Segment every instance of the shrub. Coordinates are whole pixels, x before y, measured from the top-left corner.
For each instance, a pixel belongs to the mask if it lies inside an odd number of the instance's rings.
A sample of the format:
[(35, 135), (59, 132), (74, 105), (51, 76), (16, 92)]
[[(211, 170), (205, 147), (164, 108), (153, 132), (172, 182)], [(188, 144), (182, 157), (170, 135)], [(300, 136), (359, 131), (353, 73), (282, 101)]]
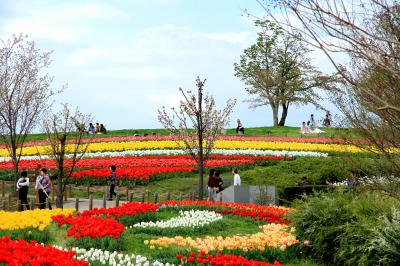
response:
[(379, 220), (380, 221), (378, 225), (375, 229), (373, 233), (373, 237), (370, 243), (371, 245), (369, 249), (370, 252), (375, 252), (378, 259), (378, 263), (381, 265), (400, 265), (400, 210), (393, 208), (391, 213), (381, 217)]
[(302, 241), (307, 240), (310, 242), (310, 247), (306, 251), (318, 259), (330, 264), (345, 265), (375, 265), (377, 261), (377, 257), (369, 248), (373, 235), (372, 229), (379, 223), (379, 217), (390, 212), (391, 207), (399, 202), (380, 193), (362, 190), (338, 190), (331, 192), (314, 194), (313, 196), (307, 196), (303, 199), (295, 203), (295, 207), (300, 211), (291, 215), (292, 225), (295, 226), (298, 239)]

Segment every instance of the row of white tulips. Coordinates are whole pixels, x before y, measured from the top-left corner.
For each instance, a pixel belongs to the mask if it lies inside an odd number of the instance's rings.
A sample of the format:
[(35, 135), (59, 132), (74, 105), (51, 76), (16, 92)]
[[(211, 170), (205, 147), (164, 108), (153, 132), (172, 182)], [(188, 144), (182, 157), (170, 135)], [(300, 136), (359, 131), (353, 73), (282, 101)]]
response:
[(213, 211), (202, 210), (198, 210), (182, 211), (181, 209), (179, 216), (166, 220), (162, 221), (150, 222), (142, 222), (129, 227), (129, 228), (138, 227), (142, 228), (149, 227), (169, 228), (184, 227), (191, 227), (189, 228), (201, 227), (209, 224), (223, 219), (222, 215)]
[[(81, 260), (92, 262), (97, 261), (104, 265), (121, 266), (174, 266), (174, 264), (167, 263), (163, 263), (158, 261), (149, 261), (147, 257), (139, 255), (130, 255), (119, 253), (115, 251), (113, 252), (96, 249), (92, 248), (87, 250), (82, 248), (74, 247), (71, 250), (75, 252), (75, 258)], [(54, 247), (61, 250), (68, 250), (68, 249), (57, 246)]]
[[(326, 153), (306, 151), (284, 151), (269, 150), (239, 149), (235, 150), (219, 149), (212, 150), (212, 154), (217, 155), (240, 155), (263, 156), (271, 156), (294, 157), (326, 157), (329, 155)], [(163, 150), (133, 150), (114, 152), (103, 152), (87, 153), (83, 156), (87, 158), (104, 157), (129, 156), (163, 155), (183, 155), (188, 153), (184, 150), (180, 150), (167, 149)], [(41, 156), (21, 156), (21, 160), (32, 160), (47, 159), (52, 158), (46, 154)], [(0, 161), (8, 161), (12, 159), (9, 157), (0, 157)], [(67, 155), (68, 158), (72, 155)]]

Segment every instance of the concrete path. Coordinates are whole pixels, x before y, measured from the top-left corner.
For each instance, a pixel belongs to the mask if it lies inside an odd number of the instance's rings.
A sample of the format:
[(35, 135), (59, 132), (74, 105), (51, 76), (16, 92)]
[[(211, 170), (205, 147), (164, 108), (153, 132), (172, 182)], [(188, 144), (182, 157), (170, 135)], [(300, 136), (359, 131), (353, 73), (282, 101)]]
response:
[[(80, 198), (79, 201), (79, 211), (88, 210), (89, 210), (89, 199), (85, 198)], [(74, 199), (69, 199), (66, 201), (64, 201), (64, 208), (75, 208), (76, 200)], [(103, 208), (103, 200), (97, 199), (93, 199), (93, 208)], [(115, 199), (112, 201), (106, 201), (106, 207), (108, 208), (117, 206), (116, 205), (116, 201)], [(121, 201), (120, 199), (119, 204), (120, 206), (125, 203), (127, 202), (125, 201)]]

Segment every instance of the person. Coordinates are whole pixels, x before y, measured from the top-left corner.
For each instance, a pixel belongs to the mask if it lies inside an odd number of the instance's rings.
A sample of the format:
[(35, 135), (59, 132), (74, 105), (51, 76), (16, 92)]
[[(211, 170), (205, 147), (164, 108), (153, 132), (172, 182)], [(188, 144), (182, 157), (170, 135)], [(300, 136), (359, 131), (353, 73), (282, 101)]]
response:
[[(36, 179), (35, 189), (38, 191), (39, 197), (39, 208), (41, 209), (45, 209), (46, 205), (46, 200), (47, 200), (52, 189), (52, 184), (46, 168), (42, 168), (40, 171), (40, 174)], [(52, 209), (50, 201), (48, 201), (49, 207), (49, 209)]]
[(329, 128), (331, 125), (331, 115), (329, 111), (327, 111), (326, 115), (323, 121), (323, 126)]
[(210, 169), (207, 185), (208, 185), (208, 190), (211, 200), (213, 200), (214, 201), (216, 197), (216, 190), (218, 189), (218, 185), (217, 181), (215, 177), (216, 170), (214, 169)]
[(241, 179), (239, 173), (238, 175), (238, 170), (236, 167), (232, 172), (232, 173), (234, 176), (234, 186), (240, 186), (241, 184)]
[(100, 125), (97, 121), (96, 126), (95, 133), (98, 134), (100, 133)]
[(21, 178), (19, 178), (16, 185), (19, 196), (19, 200), (21, 201), (21, 211), (23, 211), (25, 206), (28, 211), (30, 209), (27, 198), (29, 185), (29, 179), (27, 176), (27, 171), (23, 171), (21, 174)]
[(215, 178), (218, 185), (217, 193), (218, 191), (218, 193), (222, 191), (223, 190), (222, 185), (223, 185), (223, 181), (221, 177), (220, 176), (220, 171), (218, 170), (216, 170), (215, 174)]
[(313, 128), (316, 128), (316, 122), (314, 118), (314, 114), (311, 114), (310, 119), (307, 123), (307, 126), (311, 128), (311, 131), (315, 129)]
[(91, 123), (90, 122), (89, 127), (87, 133), (90, 134), (94, 134), (95, 133), (95, 129), (93, 124)]
[(113, 196), (117, 196), (116, 191), (115, 193), (116, 181), (116, 167), (115, 165), (111, 165), (111, 172), (109, 177), (108, 178), (110, 186), (109, 191), (109, 198), (110, 202), (112, 200)]
[(237, 125), (236, 132), (237, 134), (241, 134), (244, 135), (244, 128), (240, 120), (241, 119), (237, 119)]
[(303, 134), (307, 134), (310, 133), (309, 129), (304, 121), (303, 121), (301, 126), (300, 128), (300, 132), (303, 136)]
[(106, 134), (107, 132), (107, 131), (103, 124), (100, 124), (100, 133)]

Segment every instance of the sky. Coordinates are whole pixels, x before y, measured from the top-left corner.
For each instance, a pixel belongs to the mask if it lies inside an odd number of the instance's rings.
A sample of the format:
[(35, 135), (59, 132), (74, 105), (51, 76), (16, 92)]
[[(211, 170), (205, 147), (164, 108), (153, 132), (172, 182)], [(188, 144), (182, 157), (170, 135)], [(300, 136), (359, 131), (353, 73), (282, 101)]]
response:
[[(105, 124), (107, 129), (158, 128), (162, 127), (157, 118), (157, 109), (163, 106), (169, 108), (177, 105), (181, 97), (179, 89), (194, 90), (196, 77), (207, 78), (205, 91), (214, 96), (217, 104), (221, 109), (230, 97), (238, 100), (231, 118), (231, 127), (235, 127), (236, 119), (240, 118), (244, 127), (268, 126), (273, 124), (271, 111), (268, 106), (251, 109), (245, 100), (249, 98), (245, 90), (245, 84), (234, 76), (233, 64), (238, 61), (244, 49), (256, 41), (257, 30), (252, 19), (243, 14), (245, 9), (258, 16), (263, 16), (263, 8), (254, 0), (103, 0), (49, 1), (41, 0), (0, 0), (0, 36), (2, 40), (8, 39), (11, 34), (27, 34), (29, 40), (35, 41), (38, 47), (44, 51), (53, 51), (51, 57), (52, 63), (48, 70), (49, 75), (54, 76), (53, 89), (60, 89), (63, 85), (67, 85), (66, 89), (55, 98), (55, 108), (65, 102), (78, 107), (83, 113), (92, 114), (97, 122)], [(317, 119), (322, 119), (325, 113), (310, 106), (291, 106), (287, 120), (287, 125), (298, 126), (309, 118), (310, 114), (314, 113)], [(313, 54), (313, 61), (323, 72), (330, 72), (331, 68), (324, 57), (318, 52)], [(323, 104), (335, 114), (335, 109), (331, 103), (325, 101)]]

